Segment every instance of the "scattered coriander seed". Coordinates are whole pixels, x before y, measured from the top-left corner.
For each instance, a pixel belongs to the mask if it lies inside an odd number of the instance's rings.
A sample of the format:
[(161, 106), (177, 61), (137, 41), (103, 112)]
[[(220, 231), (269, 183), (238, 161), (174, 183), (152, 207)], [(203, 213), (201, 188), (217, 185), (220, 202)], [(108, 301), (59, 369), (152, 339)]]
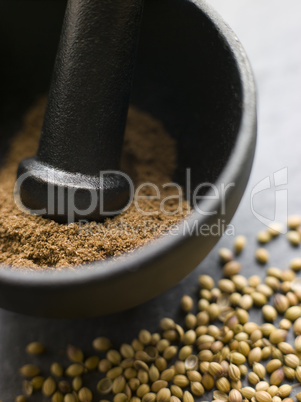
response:
[(88, 402), (92, 401), (93, 395), (91, 391), (91, 390), (86, 387), (84, 387), (80, 389), (78, 393), (78, 397), (81, 402)]
[(285, 318), (293, 322), (294, 321), (301, 316), (301, 307), (299, 306), (291, 306), (293, 307), (289, 307), (285, 313)]
[(287, 366), (295, 369), (296, 368), (299, 366), (300, 362), (299, 357), (294, 354), (288, 354), (284, 356), (284, 361)]
[(162, 388), (166, 388), (168, 386), (168, 382), (163, 380), (158, 380), (154, 382), (151, 387), (151, 390), (156, 393), (160, 391)]
[(26, 346), (26, 351), (28, 354), (35, 355), (39, 355), (43, 354), (45, 350), (45, 346), (39, 342), (35, 341), (30, 343)]
[(277, 313), (276, 309), (272, 306), (268, 305), (264, 305), (262, 308), (262, 312), (265, 320), (269, 322), (273, 322), (277, 317)]
[(63, 402), (64, 396), (63, 398), (63, 394), (59, 391), (57, 391), (52, 395), (51, 402)]
[(291, 245), (296, 247), (297, 246), (300, 244), (301, 240), (301, 236), (299, 232), (294, 230), (289, 230), (286, 235), (287, 238)]
[(102, 352), (108, 351), (111, 347), (111, 342), (108, 338), (104, 337), (98, 337), (93, 340), (92, 345), (95, 350)]
[(31, 382), (33, 389), (33, 390), (37, 391), (35, 390), (40, 390), (42, 387), (44, 381), (44, 377), (40, 376), (35, 376), (37, 377), (32, 378)]
[(170, 388), (171, 392), (172, 395), (178, 397), (176, 398), (182, 399), (183, 395), (183, 389), (178, 386), (173, 384)]
[(275, 385), (279, 386), (282, 382), (284, 378), (285, 377), (284, 372), (282, 368), (279, 368), (272, 373), (270, 377), (270, 383), (271, 385)]
[(23, 366), (22, 366), (19, 371), (20, 371), (21, 375), (28, 378), (38, 376), (40, 372), (40, 370), (36, 365), (32, 364), (27, 364)]
[(284, 384), (279, 387), (279, 396), (282, 398), (288, 397), (292, 391), (292, 386), (288, 384)]
[(236, 389), (232, 389), (229, 394), (229, 402), (242, 402), (242, 397), (241, 393), (237, 390)]
[(56, 377), (62, 377), (63, 375), (63, 368), (59, 363), (55, 362), (51, 364), (50, 369), (51, 374)]
[(287, 220), (287, 227), (290, 229), (297, 229), (301, 224), (301, 216), (297, 215), (290, 215)]
[(189, 379), (184, 375), (182, 375), (178, 374), (180, 375), (175, 375), (173, 379), (173, 383), (178, 386), (182, 388), (184, 388), (188, 386), (189, 384)]
[[(189, 391), (185, 391), (183, 397), (183, 402), (194, 402), (194, 399), (192, 395)], [(158, 402), (162, 402), (163, 401), (158, 401), (158, 397), (157, 400)]]
[(44, 382), (42, 386), (42, 393), (46, 396), (50, 396), (55, 392), (56, 388), (56, 383), (52, 377), (48, 377)]
[(257, 241), (262, 244), (264, 244), (270, 242), (272, 237), (270, 232), (268, 231), (261, 231), (257, 233)]
[(255, 389), (254, 389), (251, 387), (245, 387), (241, 389), (241, 394), (242, 392), (243, 397), (249, 400), (251, 400), (254, 396), (255, 398), (255, 393), (256, 393)]
[(258, 248), (256, 251), (255, 255), (256, 259), (259, 263), (263, 265), (267, 263), (269, 259), (269, 254), (267, 250), (263, 248)]
[(33, 392), (34, 389), (31, 381), (24, 380), (22, 384), (23, 391), (26, 396), (31, 396)]
[(75, 377), (81, 375), (84, 371), (84, 366), (78, 363), (74, 363), (70, 365), (69, 365), (66, 370), (65, 372), (66, 376), (73, 377)]
[(186, 295), (184, 295), (181, 300), (181, 307), (184, 312), (190, 312), (193, 308), (194, 303), (192, 298), (190, 296)]
[(201, 289), (205, 289), (210, 290), (213, 288), (214, 288), (214, 282), (213, 278), (208, 275), (200, 275), (199, 278), (199, 284), (201, 288)]
[(216, 386), (218, 389), (219, 390), (226, 393), (230, 392), (230, 384), (227, 378), (223, 377), (216, 379)]
[(200, 382), (191, 382), (190, 387), (191, 392), (194, 396), (198, 396), (198, 397), (202, 396), (205, 392), (205, 390), (203, 386)]
[(155, 402), (156, 398), (156, 394), (151, 392), (150, 392), (146, 394), (142, 397), (142, 402)]
[(69, 393), (65, 395), (64, 398), (64, 402), (77, 402), (78, 399), (75, 398), (74, 394)]
[(238, 255), (242, 252), (245, 247), (247, 243), (247, 240), (245, 236), (241, 235), (238, 235), (234, 240), (234, 251), (236, 255)]
[(227, 248), (220, 248), (219, 251), (219, 255), (221, 262), (225, 264), (233, 259), (233, 253)]
[(282, 224), (277, 222), (272, 222), (268, 227), (268, 231), (273, 237), (277, 237), (281, 232), (282, 234), (284, 229)]
[(170, 401), (171, 393), (169, 389), (167, 388), (161, 388), (157, 394), (156, 398), (157, 402), (168, 402)]
[(295, 258), (291, 260), (289, 265), (292, 270), (296, 272), (299, 272), (301, 269), (301, 258)]
[(27, 398), (23, 395), (20, 395), (15, 398), (15, 402), (27, 402)]
[(248, 375), (248, 380), (250, 384), (255, 385), (260, 382), (260, 377), (259, 379), (258, 375), (253, 372), (249, 372)]
[(224, 265), (223, 270), (223, 275), (226, 277), (232, 277), (233, 275), (237, 275), (241, 270), (241, 265), (239, 262), (232, 260), (234, 261), (230, 261)]
[(78, 363), (84, 362), (83, 361), (84, 357), (83, 353), (81, 349), (72, 345), (68, 345), (67, 348), (66, 352), (67, 356), (71, 362)]
[(268, 392), (264, 391), (257, 391), (259, 392), (255, 392), (255, 397), (258, 402), (272, 402), (272, 398), (270, 394)]

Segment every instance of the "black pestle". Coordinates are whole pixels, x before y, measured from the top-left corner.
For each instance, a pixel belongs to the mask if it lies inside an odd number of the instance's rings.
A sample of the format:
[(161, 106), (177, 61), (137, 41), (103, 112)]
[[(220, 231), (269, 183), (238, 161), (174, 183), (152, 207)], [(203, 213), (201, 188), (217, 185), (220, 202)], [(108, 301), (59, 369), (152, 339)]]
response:
[(23, 160), (19, 165), (17, 187), (23, 205), (35, 213), (62, 222), (70, 222), (78, 220), (102, 220), (105, 216), (117, 214), (127, 205), (130, 195), (130, 184), (128, 178), (119, 172), (122, 147), (142, 12), (142, 0), (69, 0), (67, 7), (57, 54), (38, 151), (35, 157)]

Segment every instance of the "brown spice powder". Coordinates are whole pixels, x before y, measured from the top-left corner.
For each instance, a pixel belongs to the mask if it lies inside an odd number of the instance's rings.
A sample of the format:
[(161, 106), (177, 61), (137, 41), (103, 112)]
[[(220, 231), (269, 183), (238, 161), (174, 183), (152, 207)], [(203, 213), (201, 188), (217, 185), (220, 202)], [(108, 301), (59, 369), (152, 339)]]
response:
[[(176, 147), (175, 142), (166, 132), (160, 123), (145, 113), (131, 107), (128, 115), (121, 167), (133, 180), (136, 187), (140, 184), (147, 182), (155, 183), (160, 188), (160, 200), (148, 199), (139, 200), (139, 207), (142, 211), (158, 213), (146, 216), (135, 207), (134, 203), (125, 211), (119, 215), (108, 219), (101, 223), (92, 222), (84, 224), (76, 223), (67, 225), (54, 222), (35, 215), (30, 215), (20, 210), (16, 205), (13, 198), (13, 190), (15, 182), (17, 167), (21, 159), (34, 155), (37, 149), (46, 102), (43, 98), (25, 115), (23, 127), (12, 142), (6, 161), (0, 172), (0, 263), (17, 267), (28, 267), (32, 268), (47, 267), (70, 267), (119, 255), (141, 246), (165, 232), (168, 228), (181, 220), (188, 213), (189, 206), (187, 202), (183, 200), (182, 205), (177, 198), (170, 198), (164, 204), (165, 211), (173, 214), (169, 215), (160, 210), (160, 204), (163, 199), (175, 195), (175, 188), (169, 187), (163, 188), (162, 184), (170, 182), (176, 165)], [(151, 189), (144, 186), (138, 196), (154, 195)]]

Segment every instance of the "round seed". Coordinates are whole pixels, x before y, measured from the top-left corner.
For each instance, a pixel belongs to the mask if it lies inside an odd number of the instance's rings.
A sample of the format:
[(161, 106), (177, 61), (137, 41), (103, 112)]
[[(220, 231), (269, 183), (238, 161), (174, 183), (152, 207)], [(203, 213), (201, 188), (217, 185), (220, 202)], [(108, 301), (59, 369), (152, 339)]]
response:
[(87, 370), (91, 371), (95, 370), (98, 366), (99, 362), (99, 357), (97, 356), (90, 356), (85, 360), (84, 365)]
[(219, 289), (223, 292), (228, 293), (233, 293), (235, 290), (235, 286), (233, 282), (231, 280), (227, 279), (221, 279), (220, 281), (219, 279), (218, 285)]
[(111, 342), (108, 338), (104, 337), (97, 337), (99, 338), (95, 338), (92, 343), (93, 348), (97, 350), (102, 352), (106, 351), (110, 349), (112, 345), (111, 346)]
[(21, 375), (28, 378), (37, 376), (40, 372), (39, 368), (36, 365), (32, 364), (27, 364), (22, 367), (21, 367), (19, 371), (20, 371)]
[(277, 317), (277, 313), (276, 309), (272, 306), (268, 305), (264, 305), (262, 308), (262, 312), (265, 320), (269, 322), (273, 322)]
[(141, 343), (145, 345), (149, 344), (151, 341), (151, 333), (145, 329), (140, 331), (138, 337)]
[(15, 398), (15, 402), (27, 402), (27, 398), (25, 396), (21, 395), (20, 395)]
[(277, 344), (286, 340), (287, 335), (287, 331), (279, 329), (276, 330), (270, 334), (269, 339), (273, 344)]
[(282, 362), (278, 359), (274, 359), (272, 360), (271, 360), (267, 363), (266, 368), (266, 369), (268, 373), (272, 373), (276, 370), (282, 366)]
[(171, 389), (171, 394), (175, 396), (180, 399), (182, 399), (183, 395), (183, 390), (178, 386), (173, 384), (172, 386), (171, 384), (170, 391)]
[(167, 388), (163, 388), (158, 391), (156, 399), (157, 401), (158, 402), (168, 402), (170, 401), (171, 393), (169, 389)]
[(216, 380), (216, 387), (221, 391), (227, 393), (230, 391), (230, 384), (226, 377), (222, 377)]
[(224, 248), (220, 248), (219, 251), (219, 256), (222, 263), (226, 263), (232, 260), (233, 258), (233, 254), (230, 249)]
[(191, 382), (190, 387), (191, 393), (196, 396), (202, 396), (204, 394), (205, 390), (203, 386), (200, 382)]
[(72, 364), (66, 369), (65, 374), (70, 377), (75, 377), (80, 375), (84, 372), (84, 368), (81, 364), (77, 363), (73, 363), (75, 364)]
[(284, 358), (285, 364), (289, 367), (293, 368), (297, 368), (299, 365), (299, 359), (296, 355), (292, 354), (288, 354), (284, 356)]
[(82, 387), (82, 378), (79, 376), (75, 377), (72, 381), (72, 386), (74, 391), (79, 391)]
[(249, 400), (251, 400), (251, 398), (255, 397), (255, 389), (254, 389), (251, 387), (245, 387), (241, 389), (241, 394), (242, 392), (243, 397)]
[(183, 397), (183, 402), (194, 402), (194, 399), (192, 395), (189, 391), (185, 391)]
[(279, 387), (279, 396), (282, 398), (288, 397), (290, 394), (292, 390), (292, 386), (289, 385), (289, 384), (285, 384)]
[(48, 377), (44, 382), (42, 388), (42, 393), (46, 396), (50, 396), (55, 392), (56, 388), (56, 384), (53, 378), (52, 377)]
[(189, 385), (189, 381), (187, 377), (184, 375), (178, 374), (180, 375), (175, 375), (173, 379), (173, 383), (178, 386), (182, 388), (184, 388), (188, 386)]
[(184, 295), (181, 300), (181, 307), (184, 312), (190, 312), (193, 308), (194, 303), (192, 298), (190, 296), (186, 295)]
[(156, 394), (151, 392), (148, 392), (150, 393), (145, 394), (142, 399), (142, 402), (155, 402), (156, 398)]
[(37, 390), (41, 389), (44, 381), (44, 377), (40, 376), (35, 376), (37, 377), (32, 378), (31, 382), (33, 389), (33, 390)]
[(301, 316), (301, 307), (299, 306), (293, 306), (289, 308), (288, 308), (285, 314), (285, 318), (286, 318), (291, 321), (294, 321)]
[(98, 368), (99, 371), (103, 373), (104, 373), (108, 372), (111, 368), (112, 367), (112, 363), (110, 362), (106, 359), (102, 359), (99, 363)]
[(162, 389), (167, 387), (168, 386), (168, 382), (163, 380), (160, 380), (156, 381), (152, 384), (151, 389), (152, 391), (156, 393), (160, 391)]
[(250, 384), (255, 385), (260, 382), (260, 377), (259, 379), (258, 375), (253, 372), (249, 372), (248, 375), (248, 380)]
[(294, 346), (297, 352), (300, 353), (301, 351), (301, 336), (299, 335), (295, 338), (294, 345)]
[(201, 382), (202, 380), (202, 376), (198, 371), (194, 370), (190, 371), (188, 371), (187, 374), (188, 379), (192, 382)]
[(63, 368), (59, 363), (55, 362), (51, 364), (50, 369), (51, 374), (56, 377), (62, 377), (63, 375)]
[(272, 398), (270, 394), (268, 392), (264, 391), (257, 391), (259, 392), (255, 392), (255, 397), (258, 402), (272, 402)]
[(229, 394), (229, 402), (242, 402), (242, 397), (241, 393), (237, 390), (236, 389), (232, 389)]
[(80, 389), (78, 393), (78, 397), (81, 402), (88, 402), (92, 401), (93, 397), (91, 390), (86, 387), (84, 387)]
[(237, 352), (233, 352), (231, 355), (231, 361), (233, 364), (240, 365), (244, 364), (246, 360), (246, 357), (242, 354)]
[(268, 230), (270, 234), (274, 237), (278, 236), (281, 233), (283, 233), (283, 229), (284, 229), (282, 224), (277, 222), (274, 222), (269, 225), (267, 230)]
[(257, 241), (260, 243), (264, 244), (270, 242), (270, 241), (272, 237), (269, 231), (260, 231), (259, 233), (258, 231), (257, 237)]
[(54, 402), (63, 402), (64, 396), (63, 398), (63, 394), (59, 391), (56, 391), (52, 396), (52, 397), (51, 401)]
[(282, 382), (284, 378), (284, 372), (282, 368), (279, 368), (271, 374), (270, 379), (270, 383), (271, 385), (275, 385), (279, 386)]
[(292, 270), (296, 272), (299, 272), (301, 269), (301, 258), (295, 258), (291, 260), (289, 265)]
[(297, 229), (301, 224), (301, 217), (298, 215), (290, 215), (287, 220), (287, 227), (290, 229)]
[(245, 236), (241, 235), (238, 235), (234, 240), (234, 251), (236, 255), (238, 255), (242, 252), (245, 247), (247, 243), (247, 240)]
[(66, 350), (67, 356), (71, 362), (79, 363), (83, 362), (84, 356), (82, 350), (72, 345), (68, 345)]
[(113, 399), (113, 402), (128, 402), (128, 398), (126, 394), (125, 393), (122, 393), (115, 395)]
[(213, 278), (212, 278), (208, 275), (200, 275), (199, 278), (199, 284), (202, 289), (204, 289), (211, 290), (214, 286), (214, 282)]
[(119, 365), (121, 361), (121, 357), (120, 353), (116, 350), (115, 350), (112, 349), (107, 352), (106, 357), (113, 365)]
[(29, 343), (26, 347), (26, 352), (29, 354), (34, 355), (38, 355), (43, 354), (45, 350), (45, 346), (39, 342), (35, 342), (37, 341)]
[(296, 247), (297, 246), (299, 245), (301, 241), (301, 237), (300, 233), (294, 230), (291, 230), (287, 232), (286, 236), (291, 245)]
[(255, 256), (256, 256), (256, 260), (262, 265), (267, 263), (269, 259), (269, 254), (267, 250), (263, 248), (257, 248)]
[(233, 260), (225, 264), (223, 268), (223, 275), (226, 277), (232, 277), (233, 275), (237, 275), (241, 270), (241, 264), (238, 262)]

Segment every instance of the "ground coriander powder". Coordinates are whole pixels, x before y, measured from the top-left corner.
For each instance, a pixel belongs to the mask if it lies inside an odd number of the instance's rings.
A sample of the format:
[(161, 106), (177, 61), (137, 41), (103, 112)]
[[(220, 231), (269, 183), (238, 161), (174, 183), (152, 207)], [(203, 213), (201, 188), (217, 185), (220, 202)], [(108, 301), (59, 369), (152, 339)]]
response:
[[(0, 172), (0, 263), (14, 267), (28, 267), (33, 269), (49, 267), (58, 268), (69, 267), (120, 255), (143, 245), (166, 232), (168, 228), (182, 220), (189, 210), (188, 202), (170, 197), (175, 194), (175, 187), (161, 187), (166, 183), (172, 182), (172, 176), (176, 167), (176, 143), (157, 120), (133, 107), (129, 109), (121, 164), (121, 168), (133, 179), (136, 188), (143, 183), (150, 182), (158, 186), (160, 190), (160, 199), (139, 199), (139, 209), (132, 203), (128, 209), (119, 215), (100, 223), (92, 222), (85, 224), (74, 223), (70, 224), (60, 224), (35, 215), (28, 214), (18, 208), (14, 201), (13, 194), (18, 164), (24, 158), (34, 155), (38, 145), (46, 102), (46, 99), (40, 99), (27, 113), (21, 130), (14, 139)], [(149, 196), (154, 195), (150, 187), (142, 186), (138, 196)], [(160, 206), (163, 199), (167, 200), (164, 204), (164, 212)], [(157, 212), (152, 214), (144, 215), (144, 212)]]

